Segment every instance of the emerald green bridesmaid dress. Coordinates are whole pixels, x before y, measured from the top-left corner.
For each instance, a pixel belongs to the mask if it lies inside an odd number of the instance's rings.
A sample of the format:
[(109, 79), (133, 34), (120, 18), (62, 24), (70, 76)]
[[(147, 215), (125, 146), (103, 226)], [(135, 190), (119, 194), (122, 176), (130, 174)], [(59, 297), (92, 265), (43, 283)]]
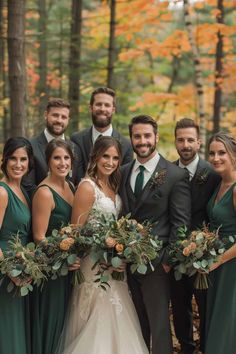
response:
[[(30, 339), (29, 296), (23, 297), (13, 296), (13, 293), (8, 293), (6, 288), (9, 282), (8, 278), (0, 277), (0, 354), (30, 354)], [(8, 242), (12, 237), (12, 235), (18, 234), (23, 244), (25, 244), (29, 242), (31, 231), (31, 214), (29, 205), (24, 204), (5, 182), (0, 182), (0, 186), (4, 188), (8, 194), (8, 203), (0, 230), (0, 247), (3, 252), (8, 250)], [(27, 195), (24, 192), (27, 202), (29, 202)]]
[[(56, 350), (63, 327), (66, 312), (71, 288), (70, 275), (66, 276), (63, 276), (56, 279), (47, 281), (44, 286), (42, 292), (38, 289), (35, 290), (32, 295), (31, 307), (32, 323), (32, 348), (33, 354), (54, 354)], [(55, 203), (55, 207), (52, 212), (49, 221), (48, 230), (47, 228), (46, 236), (50, 235), (53, 229), (58, 229), (70, 222), (71, 217), (72, 207), (54, 190), (48, 186), (51, 192)]]
[[(236, 354), (236, 278), (235, 274), (236, 270), (236, 259), (232, 259), (210, 273), (210, 285), (208, 291), (207, 305), (206, 344), (205, 354)], [(220, 237), (224, 237), (232, 235), (236, 235), (236, 212), (233, 203), (233, 189), (236, 185), (236, 183), (234, 183), (217, 203), (215, 203), (216, 196), (219, 189), (218, 187), (208, 204), (208, 211), (211, 229), (215, 230), (220, 227), (219, 231)]]

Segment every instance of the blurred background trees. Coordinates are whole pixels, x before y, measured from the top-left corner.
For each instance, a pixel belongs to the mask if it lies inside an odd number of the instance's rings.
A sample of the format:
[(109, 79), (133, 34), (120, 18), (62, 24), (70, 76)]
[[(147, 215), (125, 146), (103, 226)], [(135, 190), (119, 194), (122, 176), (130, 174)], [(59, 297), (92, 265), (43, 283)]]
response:
[(127, 136), (127, 124), (132, 116), (139, 113), (147, 113), (156, 118), (160, 126), (161, 147), (171, 159), (173, 152), (173, 128), (176, 121), (185, 116), (195, 119), (201, 126), (203, 139), (212, 132), (223, 128), (236, 136), (236, 88), (235, 84), (236, 64), (236, 27), (235, 22), (236, 0), (187, 0), (181, 1), (165, 0), (16, 0), (0, 0), (0, 131), (2, 143), (7, 136), (23, 134), (30, 137), (38, 132), (43, 126), (43, 112), (49, 96), (68, 98), (71, 104), (71, 130), (81, 129), (91, 124), (88, 108), (90, 94), (95, 87), (108, 85), (116, 90), (118, 102), (114, 125)]

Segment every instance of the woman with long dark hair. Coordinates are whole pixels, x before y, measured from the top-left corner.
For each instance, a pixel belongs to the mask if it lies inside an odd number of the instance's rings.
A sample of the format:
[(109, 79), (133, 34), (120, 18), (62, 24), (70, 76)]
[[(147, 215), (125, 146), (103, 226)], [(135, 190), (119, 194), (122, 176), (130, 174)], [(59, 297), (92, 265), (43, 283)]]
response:
[[(84, 353), (95, 354), (144, 354), (149, 353), (142, 337), (141, 330), (136, 312), (128, 291), (127, 281), (109, 280), (110, 285), (105, 292), (95, 282), (97, 269), (92, 269), (93, 263), (88, 255), (85, 259), (81, 260), (81, 268), (85, 277), (85, 282), (74, 288), (66, 322), (64, 332), (58, 352), (68, 354)], [(108, 217), (112, 214), (117, 218), (121, 208), (121, 199), (117, 193), (120, 181), (120, 173), (119, 169), (121, 158), (121, 147), (119, 142), (111, 137), (99, 137), (95, 142), (85, 178), (81, 181), (76, 192), (73, 206), (72, 217), (72, 223), (85, 224), (91, 216), (96, 218), (96, 212), (101, 213)], [(121, 270), (125, 270), (124, 266)]]
[[(8, 250), (9, 242), (14, 235), (18, 235), (23, 245), (27, 244), (30, 240), (31, 228), (31, 219), (30, 202), (26, 193), (21, 185), (22, 179), (33, 167), (33, 153), (31, 145), (28, 140), (22, 137), (17, 137), (8, 139), (4, 146), (1, 169), (4, 175), (0, 182), (0, 248), (2, 255)], [(0, 319), (0, 353), (26, 354), (30, 353), (30, 336), (29, 313), (29, 297), (17, 297), (7, 291), (7, 287), (9, 279), (0, 279)], [(19, 279), (15, 278), (10, 279), (16, 286), (22, 285)]]
[[(49, 169), (49, 174), (39, 185), (33, 197), (32, 206), (32, 215), (33, 237), (35, 242), (39, 243), (46, 239), (51, 233), (53, 229), (59, 229), (70, 222), (74, 196), (73, 189), (66, 178), (72, 168), (73, 156), (72, 151), (69, 143), (60, 139), (55, 139), (48, 144), (46, 150), (46, 159)], [(42, 291), (38, 290), (34, 291), (32, 302), (32, 349), (34, 354), (54, 354), (61, 334), (70, 293), (70, 276), (62, 276), (54, 280), (48, 280), (44, 286)]]

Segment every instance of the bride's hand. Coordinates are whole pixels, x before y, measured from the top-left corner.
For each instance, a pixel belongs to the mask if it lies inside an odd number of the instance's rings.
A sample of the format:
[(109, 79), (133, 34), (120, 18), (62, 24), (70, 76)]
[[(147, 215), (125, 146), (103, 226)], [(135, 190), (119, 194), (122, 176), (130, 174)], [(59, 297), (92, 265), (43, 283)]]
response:
[(124, 261), (122, 261), (122, 264), (118, 267), (117, 268), (113, 267), (112, 266), (112, 270), (116, 271), (117, 272), (124, 272), (126, 269), (127, 263)]
[(69, 271), (74, 271), (80, 269), (80, 259), (78, 256), (75, 262), (75, 263), (70, 266), (69, 267)]

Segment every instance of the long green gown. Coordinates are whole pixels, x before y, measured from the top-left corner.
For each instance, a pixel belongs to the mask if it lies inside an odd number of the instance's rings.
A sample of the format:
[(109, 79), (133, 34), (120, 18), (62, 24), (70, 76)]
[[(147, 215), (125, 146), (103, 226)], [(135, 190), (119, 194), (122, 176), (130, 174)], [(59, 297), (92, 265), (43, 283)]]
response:
[[(32, 348), (33, 354), (54, 354), (56, 350), (60, 336), (62, 331), (70, 293), (71, 288), (70, 283), (70, 276), (63, 276), (53, 280), (47, 281), (42, 290), (36, 289), (33, 294), (31, 303), (32, 325)], [(55, 204), (55, 207), (52, 212), (49, 221), (48, 230), (47, 228), (46, 236), (50, 235), (52, 230), (61, 228), (62, 225), (67, 225), (70, 221), (72, 208), (58, 193), (48, 186), (48, 187), (52, 193)]]
[[(29, 296), (23, 297), (13, 296), (13, 293), (8, 293), (6, 288), (9, 282), (7, 278), (1, 279), (0, 294), (0, 354), (30, 354), (30, 336), (29, 301)], [(8, 242), (11, 238), (12, 235), (18, 234), (23, 244), (28, 243), (31, 232), (31, 216), (30, 207), (23, 203), (7, 184), (0, 182), (0, 186), (4, 188), (8, 194), (8, 203), (0, 231), (0, 247), (4, 253), (8, 248)], [(27, 195), (24, 193), (28, 203), (29, 201)]]
[[(207, 331), (205, 354), (236, 354), (236, 278), (235, 274), (236, 270), (236, 259), (232, 259), (210, 273), (210, 286), (208, 290), (207, 309), (207, 323), (206, 327)], [(211, 229), (215, 230), (220, 227), (219, 233), (221, 237), (236, 235), (236, 212), (233, 203), (233, 188), (236, 184), (235, 182), (230, 188), (216, 204), (215, 199), (219, 188), (216, 190), (208, 204), (208, 210)]]

